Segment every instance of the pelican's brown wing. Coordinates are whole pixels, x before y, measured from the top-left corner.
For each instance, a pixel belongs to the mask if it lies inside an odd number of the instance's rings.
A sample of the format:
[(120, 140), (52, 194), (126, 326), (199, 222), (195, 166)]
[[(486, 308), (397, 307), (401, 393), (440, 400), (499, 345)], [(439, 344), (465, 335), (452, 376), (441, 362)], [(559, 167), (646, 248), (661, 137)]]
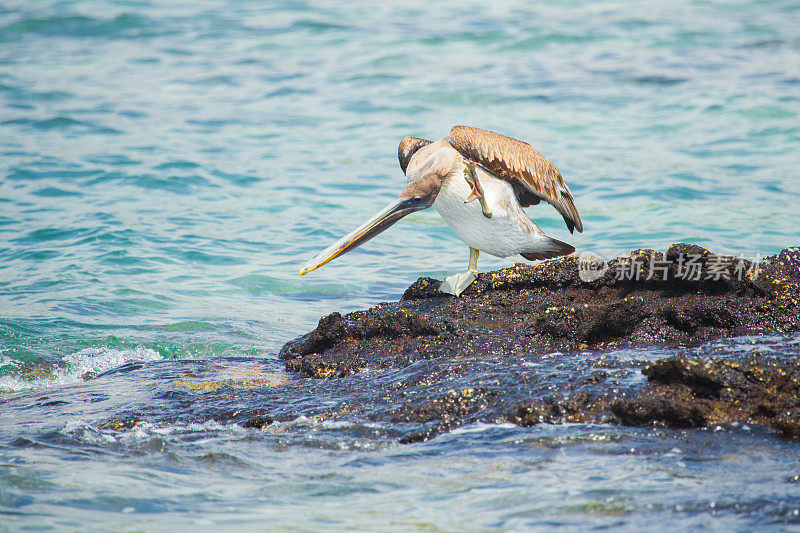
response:
[(524, 142), (494, 132), (466, 126), (454, 126), (450, 133), (450, 144), (465, 157), (474, 161), (484, 167), (499, 178), (509, 181), (514, 188), (523, 206), (538, 203), (540, 198), (554, 206), (563, 217), (571, 233), (575, 229), (582, 233), (583, 226), (570, 191), (556, 166), (530, 145)]

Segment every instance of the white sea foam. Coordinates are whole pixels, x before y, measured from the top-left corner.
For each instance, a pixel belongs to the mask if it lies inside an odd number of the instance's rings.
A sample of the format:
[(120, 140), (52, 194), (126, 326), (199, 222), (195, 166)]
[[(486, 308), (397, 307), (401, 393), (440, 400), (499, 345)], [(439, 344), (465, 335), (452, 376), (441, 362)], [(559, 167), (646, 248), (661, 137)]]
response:
[(86, 348), (72, 354), (65, 356), (63, 360), (68, 366), (56, 369), (52, 373), (31, 379), (17, 376), (0, 376), (0, 392), (44, 389), (64, 386), (82, 382), (86, 374), (98, 374), (132, 362), (141, 362), (154, 361), (162, 359), (159, 353), (151, 349), (140, 346), (133, 349), (119, 349), (104, 347), (96, 347)]
[[(126, 444), (134, 444), (156, 438), (170, 441), (173, 437), (179, 440), (186, 435), (194, 435), (192, 442), (196, 444), (218, 440), (222, 435), (238, 440), (247, 435), (247, 429), (235, 423), (223, 424), (213, 420), (200, 423), (187, 423), (155, 424), (145, 421), (131, 427), (122, 429), (99, 426), (81, 419), (76, 419), (66, 423), (60, 431), (62, 434), (71, 436), (84, 442), (99, 445), (119, 443)], [(199, 438), (202, 434), (206, 434), (206, 438)]]
[(456, 428), (450, 432), (451, 434), (474, 433), (489, 431), (495, 431), (498, 429), (512, 429), (517, 430), (520, 426), (510, 423), (503, 423), (493, 424), (478, 422)]

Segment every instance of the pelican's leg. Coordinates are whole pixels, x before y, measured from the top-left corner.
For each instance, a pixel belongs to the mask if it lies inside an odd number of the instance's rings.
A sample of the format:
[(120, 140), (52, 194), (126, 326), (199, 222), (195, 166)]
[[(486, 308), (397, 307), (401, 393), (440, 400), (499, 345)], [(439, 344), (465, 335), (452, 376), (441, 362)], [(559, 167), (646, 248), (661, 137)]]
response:
[(492, 218), (492, 211), (488, 206), (485, 199), (482, 188), (478, 180), (475, 163), (465, 163), (464, 175), (465, 179), (470, 185), (472, 189), (470, 195), (465, 199), (465, 203), (468, 203), (476, 199), (479, 201), (483, 214), (487, 218)]
[(476, 279), (478, 273), (477, 266), (479, 251), (470, 247), (470, 251), (469, 264), (467, 272), (450, 276), (444, 279), (439, 287), (439, 291), (441, 292), (458, 296)]
[(478, 272), (477, 268), (477, 264), (479, 256), (479, 250), (470, 247), (470, 254), (468, 266), (468, 271), (472, 271), (476, 273)]

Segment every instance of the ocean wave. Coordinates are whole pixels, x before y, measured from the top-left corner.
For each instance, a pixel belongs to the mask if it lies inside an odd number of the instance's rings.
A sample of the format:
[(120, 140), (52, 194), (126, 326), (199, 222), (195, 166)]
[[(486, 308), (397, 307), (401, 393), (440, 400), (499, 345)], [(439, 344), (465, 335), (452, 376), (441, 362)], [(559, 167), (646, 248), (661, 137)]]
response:
[(45, 389), (72, 385), (86, 380), (87, 378), (133, 362), (145, 362), (161, 360), (162, 356), (155, 350), (140, 346), (132, 349), (119, 349), (104, 347), (96, 347), (86, 348), (64, 357), (63, 362), (65, 366), (56, 368), (51, 371), (43, 371), (39, 368), (21, 375), (10, 375), (0, 376), (0, 392), (10, 392)]

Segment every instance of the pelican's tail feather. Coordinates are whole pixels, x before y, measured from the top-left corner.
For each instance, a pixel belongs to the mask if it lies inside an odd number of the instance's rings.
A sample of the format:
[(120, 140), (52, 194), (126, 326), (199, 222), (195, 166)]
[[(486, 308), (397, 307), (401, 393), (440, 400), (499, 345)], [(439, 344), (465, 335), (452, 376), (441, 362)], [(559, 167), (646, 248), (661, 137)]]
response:
[(559, 240), (544, 235), (539, 243), (535, 251), (520, 253), (524, 258), (532, 261), (537, 260), (543, 260), (568, 255), (574, 252), (575, 248), (572, 246)]

